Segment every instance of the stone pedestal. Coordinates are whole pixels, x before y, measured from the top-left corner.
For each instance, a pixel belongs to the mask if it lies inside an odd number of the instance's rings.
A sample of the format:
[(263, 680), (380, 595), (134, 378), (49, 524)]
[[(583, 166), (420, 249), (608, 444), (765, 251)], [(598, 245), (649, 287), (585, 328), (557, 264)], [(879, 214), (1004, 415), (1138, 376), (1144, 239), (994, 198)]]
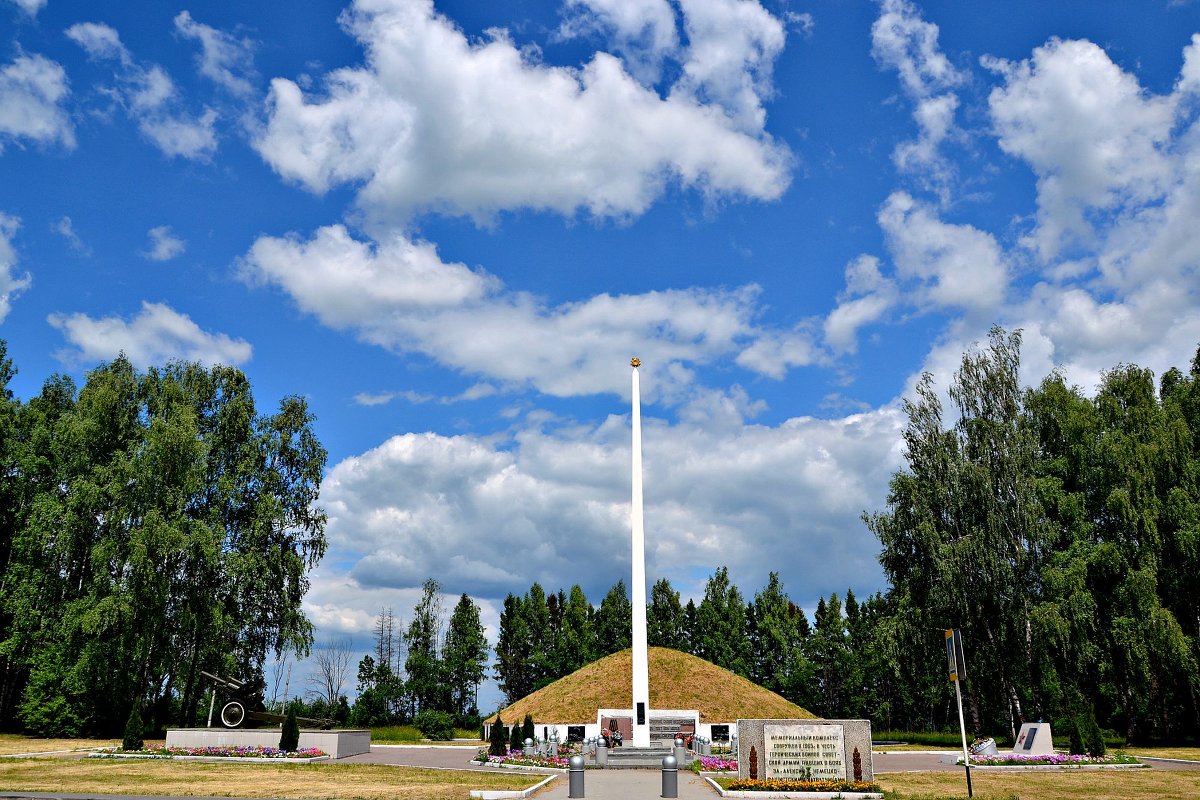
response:
[[(200, 728), (167, 729), (166, 746), (195, 748), (204, 747), (237, 747), (241, 746), (278, 747), (281, 734), (280, 727), (252, 729)], [(302, 729), (299, 738), (299, 748), (317, 748), (335, 759), (368, 753), (370, 749), (371, 730), (330, 730)]]

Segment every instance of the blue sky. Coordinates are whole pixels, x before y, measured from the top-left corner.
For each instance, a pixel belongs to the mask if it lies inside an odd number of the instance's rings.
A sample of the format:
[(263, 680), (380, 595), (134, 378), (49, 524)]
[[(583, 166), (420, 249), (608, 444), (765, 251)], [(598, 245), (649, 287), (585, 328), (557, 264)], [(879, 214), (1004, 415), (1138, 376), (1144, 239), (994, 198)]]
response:
[(0, 0), (0, 330), (20, 371), (13, 388), (27, 398), (56, 370), (78, 376), (122, 350), (141, 367), (178, 357), (235, 364), (248, 372), (264, 411), (288, 393), (308, 397), (330, 459), (322, 495), (331, 546), (306, 605), (322, 636), (365, 635), (381, 606), (408, 613), (426, 576), (478, 598), (492, 627), (505, 593), (581, 584), (594, 603), (628, 568), (628, 357), (643, 358), (648, 570), (693, 597), (720, 564), (749, 595), (776, 569), (800, 605), (851, 586), (861, 595), (884, 588), (862, 512), (883, 508), (888, 476), (902, 464), (900, 400), (925, 369), (945, 388), (961, 354), (997, 323), (1024, 329), (1027, 381), (1057, 368), (1086, 390), (1119, 361), (1162, 370), (1188, 364), (1200, 340), (1200, 127), (1200, 4), (1184, 2), (906, 2), (902, 0), (582, 0), (496, 3), (383, 0), (241, 4)]

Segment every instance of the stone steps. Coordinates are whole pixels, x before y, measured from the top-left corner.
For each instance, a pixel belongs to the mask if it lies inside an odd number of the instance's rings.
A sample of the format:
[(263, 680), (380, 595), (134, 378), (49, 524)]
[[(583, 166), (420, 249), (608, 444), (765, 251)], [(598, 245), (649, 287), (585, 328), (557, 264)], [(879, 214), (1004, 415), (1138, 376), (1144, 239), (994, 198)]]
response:
[[(669, 755), (673, 754), (673, 748), (663, 747), (637, 748), (628, 746), (610, 749), (607, 758), (607, 769), (661, 769), (662, 759)], [(687, 764), (679, 764), (680, 769), (686, 768)]]

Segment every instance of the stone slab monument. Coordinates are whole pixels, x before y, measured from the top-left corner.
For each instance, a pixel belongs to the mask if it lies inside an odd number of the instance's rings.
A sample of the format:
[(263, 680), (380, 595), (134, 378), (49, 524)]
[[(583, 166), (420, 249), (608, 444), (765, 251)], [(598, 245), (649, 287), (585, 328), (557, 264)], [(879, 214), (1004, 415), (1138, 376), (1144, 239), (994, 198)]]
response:
[(1033, 723), (1023, 723), (1016, 741), (1012, 750), (1013, 754), (1030, 755), (1049, 755), (1054, 753), (1052, 738), (1051, 727), (1048, 722), (1035, 722)]
[(737, 723), (739, 779), (768, 779), (873, 781), (871, 750), (871, 724), (869, 720), (779, 719), (739, 719)]

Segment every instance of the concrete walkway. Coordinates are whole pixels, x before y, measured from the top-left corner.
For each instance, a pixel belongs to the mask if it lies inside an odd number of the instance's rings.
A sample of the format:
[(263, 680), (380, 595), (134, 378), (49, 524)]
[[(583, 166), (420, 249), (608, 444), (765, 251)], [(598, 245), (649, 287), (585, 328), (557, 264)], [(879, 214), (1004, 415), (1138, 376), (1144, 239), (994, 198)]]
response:
[[(586, 800), (648, 800), (661, 797), (661, 770), (644, 770), (623, 769), (619, 770), (585, 770), (584, 793)], [(678, 776), (678, 797), (682, 800), (711, 800), (720, 796), (698, 776), (689, 771), (679, 771)], [(568, 777), (563, 775), (533, 796), (537, 800), (556, 800), (568, 798), (569, 788)]]

